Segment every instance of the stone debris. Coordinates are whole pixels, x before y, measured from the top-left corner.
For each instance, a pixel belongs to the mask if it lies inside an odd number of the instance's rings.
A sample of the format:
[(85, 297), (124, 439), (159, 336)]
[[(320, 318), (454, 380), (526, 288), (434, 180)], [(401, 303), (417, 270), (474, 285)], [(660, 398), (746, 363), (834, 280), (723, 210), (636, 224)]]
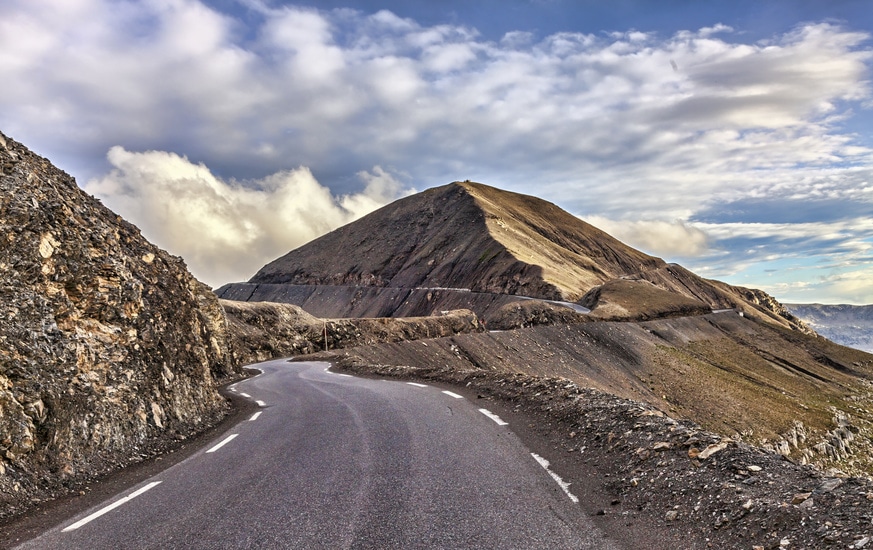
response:
[(843, 480), (839, 478), (832, 478), (824, 481), (820, 484), (816, 490), (816, 492), (821, 493), (830, 493), (843, 484)]
[(707, 446), (704, 450), (699, 452), (697, 456), (700, 460), (705, 460), (717, 453), (727, 448), (729, 444), (728, 442), (720, 442), (720, 443)]

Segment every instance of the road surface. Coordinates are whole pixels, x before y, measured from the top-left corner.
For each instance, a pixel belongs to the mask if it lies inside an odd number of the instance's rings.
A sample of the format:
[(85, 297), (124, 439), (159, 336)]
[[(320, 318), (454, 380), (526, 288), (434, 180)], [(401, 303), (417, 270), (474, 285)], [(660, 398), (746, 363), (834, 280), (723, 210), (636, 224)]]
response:
[(373, 548), (466, 548), (537, 549), (612, 548), (582, 512), (571, 490), (548, 467), (548, 458), (532, 454), (512, 432), (512, 428), (480, 404), (434, 386), (359, 378), (328, 372), (326, 363), (289, 363), (283, 360), (255, 365), (263, 374), (233, 385), (233, 390), (259, 403), (258, 411), (182, 462), (18, 547), (22, 549), (221, 548)]

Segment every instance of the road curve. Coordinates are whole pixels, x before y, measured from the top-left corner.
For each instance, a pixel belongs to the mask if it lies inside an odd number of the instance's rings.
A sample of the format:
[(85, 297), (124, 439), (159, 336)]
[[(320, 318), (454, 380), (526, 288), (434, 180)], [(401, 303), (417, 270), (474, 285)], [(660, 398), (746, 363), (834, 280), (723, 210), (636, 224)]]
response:
[(234, 385), (233, 390), (259, 403), (259, 411), (221, 435), (201, 451), (148, 480), (21, 545), (19, 549), (222, 548), (379, 548), (465, 548), (536, 549), (613, 548), (572, 500), (572, 487), (562, 487), (560, 478), (546, 469), (548, 458), (532, 454), (502, 421), (479, 404), (432, 386), (351, 377), (327, 371), (327, 363), (289, 363), (283, 360), (255, 365), (263, 374)]

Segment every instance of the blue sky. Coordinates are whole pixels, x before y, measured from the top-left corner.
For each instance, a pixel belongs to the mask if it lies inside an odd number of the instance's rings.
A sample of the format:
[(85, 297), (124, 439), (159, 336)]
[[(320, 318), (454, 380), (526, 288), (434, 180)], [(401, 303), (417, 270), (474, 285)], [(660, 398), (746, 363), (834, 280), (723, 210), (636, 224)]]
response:
[(403, 195), (456, 180), (469, 179), (545, 198), (644, 251), (684, 265), (706, 277), (764, 289), (784, 302), (873, 303), (873, 14), (868, 1), (505, 1), (330, 1), (290, 3), (273, 0), (5, 0), (0, 6), (0, 129), (77, 177), (79, 185), (140, 227), (146, 236), (186, 260), (195, 275), (212, 285), (246, 279), (264, 263), (309, 240)]

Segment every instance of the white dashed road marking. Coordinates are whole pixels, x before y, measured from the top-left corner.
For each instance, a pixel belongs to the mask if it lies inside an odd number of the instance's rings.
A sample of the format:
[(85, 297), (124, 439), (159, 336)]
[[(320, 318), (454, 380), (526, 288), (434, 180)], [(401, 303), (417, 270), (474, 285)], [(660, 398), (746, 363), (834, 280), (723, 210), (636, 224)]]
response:
[(247, 398), (251, 398), (251, 396), (247, 393), (240, 393), (240, 395)]
[(86, 524), (116, 508), (126, 503), (161, 483), (161, 481), (156, 481), (150, 483), (127, 496), (95, 512), (73, 524), (63, 529), (62, 532), (66, 532), (78, 529)]
[(262, 411), (257, 411), (259, 412), (254, 413), (250, 419), (249, 420), (249, 421), (253, 421), (257, 419), (262, 413)]
[(449, 396), (457, 399), (461, 399), (463, 398), (462, 396), (455, 393), (447, 390), (444, 390), (441, 392)]
[(220, 449), (223, 446), (238, 436), (238, 434), (232, 434), (226, 438), (216, 445), (210, 449), (205, 452), (207, 453), (213, 453)]
[(261, 400), (257, 400), (256, 402), (258, 406), (262, 407), (266, 407), (266, 403), (265, 402)]
[(499, 425), (504, 426), (509, 424), (504, 421), (498, 416), (491, 412), (483, 408), (478, 410), (480, 412), (492, 420)]
[(407, 384), (413, 386), (422, 388), (427, 387), (427, 385), (413, 382), (407, 382)]

